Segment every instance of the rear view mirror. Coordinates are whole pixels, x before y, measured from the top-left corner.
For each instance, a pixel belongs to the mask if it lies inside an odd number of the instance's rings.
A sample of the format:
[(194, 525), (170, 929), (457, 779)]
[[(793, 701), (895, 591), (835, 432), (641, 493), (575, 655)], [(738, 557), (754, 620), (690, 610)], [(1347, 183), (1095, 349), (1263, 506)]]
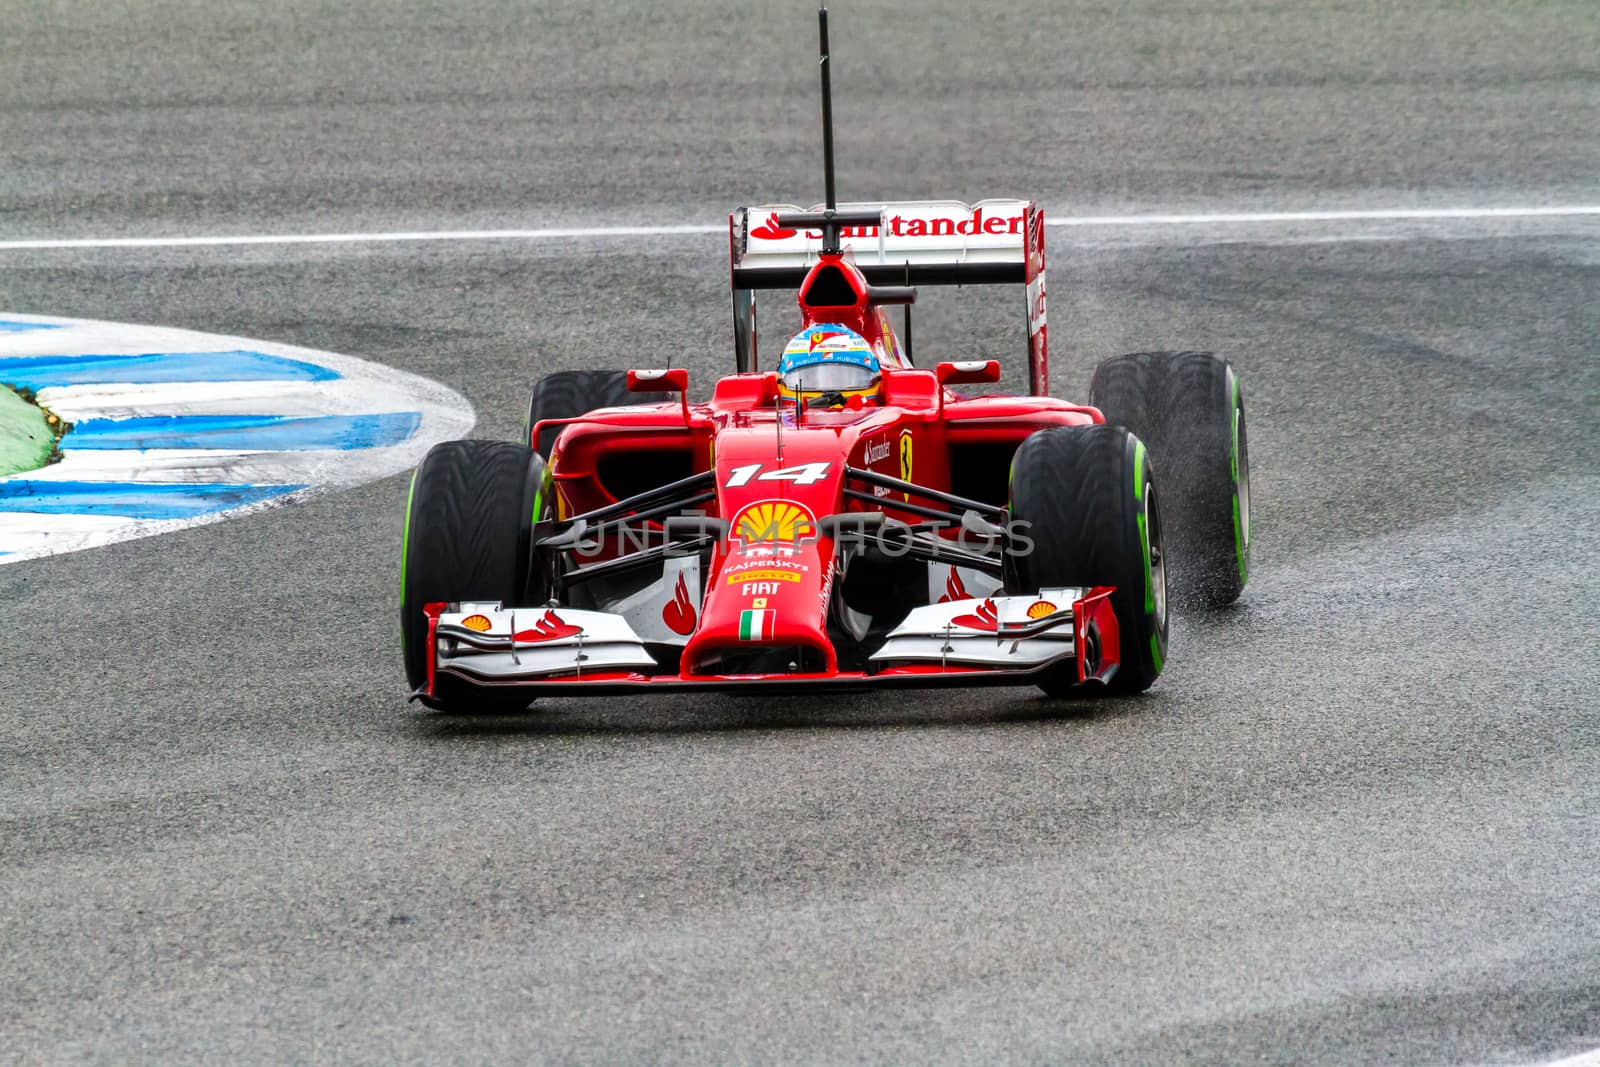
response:
[(1000, 367), (999, 360), (990, 360), (941, 362), (936, 365), (935, 372), (940, 385), (994, 383), (1000, 380)]
[(690, 423), (690, 410), (687, 396), (688, 372), (686, 368), (666, 369), (631, 369), (627, 371), (626, 380), (628, 391), (638, 393), (678, 393), (680, 398), (685, 426)]
[(686, 368), (674, 368), (672, 369), (644, 369), (628, 370), (626, 382), (629, 392), (652, 393), (686, 393), (688, 382), (688, 372)]

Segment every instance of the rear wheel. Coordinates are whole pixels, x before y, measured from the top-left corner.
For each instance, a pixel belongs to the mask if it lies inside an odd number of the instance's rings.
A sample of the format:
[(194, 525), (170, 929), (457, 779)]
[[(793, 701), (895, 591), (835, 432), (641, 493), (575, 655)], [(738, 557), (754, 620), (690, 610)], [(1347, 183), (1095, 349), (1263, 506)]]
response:
[[(1119, 631), (1120, 665), (1108, 684), (1113, 693), (1137, 693), (1149, 688), (1162, 669), (1167, 643), (1167, 601), (1160, 507), (1145, 444), (1121, 427), (1096, 425), (1045, 429), (1027, 437), (1015, 452), (1010, 491), (1011, 518), (1029, 523), (1024, 532), (1033, 542), (1031, 550), (1010, 557), (1007, 591), (1026, 595), (1050, 587), (1115, 586), (1111, 600)], [(1061, 664), (1040, 683), (1048, 694), (1061, 695), (1078, 681), (1076, 664)]]
[[(430, 602), (495, 601), (512, 605), (543, 600), (542, 590), (530, 589), (531, 515), (540, 504), (544, 461), (524, 444), (463, 439), (434, 445), (415, 472), (408, 500), (401, 569), (401, 639), (407, 680), (413, 691), (425, 685), (433, 651), (428, 645), (428, 622), (423, 607)], [(521, 710), (529, 700), (511, 691), (473, 685), (459, 678), (437, 677), (433, 696), (423, 700), (431, 708), (456, 712)]]
[(1229, 363), (1203, 351), (1133, 353), (1106, 360), (1095, 369), (1088, 401), (1102, 411), (1108, 423), (1125, 427), (1145, 441), (1162, 476), (1174, 600), (1186, 606), (1221, 607), (1239, 599), (1248, 578), (1251, 544), (1248, 441), (1242, 384)]
[(624, 406), (659, 402), (660, 396), (628, 391), (626, 370), (601, 369), (552, 372), (539, 379), (531, 390), (524, 426), (523, 441), (528, 442), (543, 456), (548, 457), (563, 426), (557, 425), (544, 428), (537, 442), (531, 441), (532, 429), (540, 420), (575, 418), (598, 408)]

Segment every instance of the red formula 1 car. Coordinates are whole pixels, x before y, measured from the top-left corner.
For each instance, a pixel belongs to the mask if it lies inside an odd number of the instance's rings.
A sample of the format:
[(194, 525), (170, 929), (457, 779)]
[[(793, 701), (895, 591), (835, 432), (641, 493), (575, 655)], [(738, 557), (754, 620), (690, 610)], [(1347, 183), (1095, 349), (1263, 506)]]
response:
[[(1249, 562), (1248, 454), (1242, 389), (1229, 364), (1204, 352), (1148, 352), (1109, 358), (1095, 370), (1087, 406), (1048, 397), (1044, 221), (1036, 204), (1013, 200), (839, 206), (834, 203), (825, 11), (822, 15), (825, 205), (808, 211), (782, 204), (738, 210), (729, 219), (736, 370), (691, 404), (686, 370), (558, 371), (534, 386), (523, 438), (515, 443), (468, 440), (436, 445), (416, 471), (407, 507), (401, 606), (405, 666), (414, 697), (431, 707), (464, 712), (525, 706), (534, 696), (706, 689), (1038, 684), (1047, 692), (1142, 692), (1158, 677), (1166, 653), (1169, 585), (1176, 598), (1217, 606), (1240, 596)], [(1016, 284), (1025, 287), (1030, 396), (961, 396), (950, 386), (998, 381), (997, 360), (914, 365), (909, 326), (916, 285)], [(798, 334), (772, 370), (757, 360), (755, 293), (773, 288), (798, 288)], [(905, 329), (897, 333), (887, 308), (906, 306)]]

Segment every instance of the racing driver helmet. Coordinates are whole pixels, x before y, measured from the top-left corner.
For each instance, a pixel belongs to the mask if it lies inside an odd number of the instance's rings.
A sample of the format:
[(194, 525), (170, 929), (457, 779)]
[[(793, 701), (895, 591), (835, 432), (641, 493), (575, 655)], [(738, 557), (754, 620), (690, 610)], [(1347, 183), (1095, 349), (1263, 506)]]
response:
[(879, 402), (881, 395), (881, 364), (866, 339), (850, 328), (837, 324), (818, 324), (807, 328), (788, 342), (778, 366), (780, 396), (799, 401), (809, 407), (852, 407)]

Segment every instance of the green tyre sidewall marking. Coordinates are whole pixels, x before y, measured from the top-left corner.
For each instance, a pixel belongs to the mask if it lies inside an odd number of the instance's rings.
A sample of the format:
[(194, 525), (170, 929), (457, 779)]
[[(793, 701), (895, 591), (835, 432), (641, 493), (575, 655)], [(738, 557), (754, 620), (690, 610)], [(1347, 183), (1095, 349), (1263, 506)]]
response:
[(536, 524), (540, 521), (544, 499), (553, 482), (553, 475), (547, 462), (543, 468), (538, 489), (536, 491), (530, 518), (531, 523)]
[[(421, 465), (413, 472), (408, 490), (403, 531), (402, 556), (400, 574), (400, 601), (403, 614), (405, 607), (406, 579), (408, 563), (412, 506), (416, 484)], [(402, 650), (406, 652), (405, 628), (402, 624)]]
[(1146, 446), (1135, 436), (1135, 449), (1133, 472), (1135, 498), (1139, 505), (1136, 510), (1136, 517), (1140, 538), (1145, 589), (1145, 613), (1155, 624), (1148, 640), (1153, 670), (1158, 674), (1163, 670), (1164, 660), (1160, 644), (1159, 620), (1154, 620), (1155, 606), (1153, 591), (1153, 576), (1150, 559), (1149, 536), (1144, 507), (1145, 463)]
[(1243, 553), (1243, 534), (1239, 494), (1239, 407), (1240, 385), (1238, 377), (1230, 371), (1229, 376), (1232, 382), (1230, 415), (1231, 431), (1230, 462), (1230, 471), (1232, 482), (1232, 511), (1236, 561), (1242, 579), (1244, 578), (1245, 564)]
[(1236, 561), (1242, 585), (1247, 579), (1247, 562), (1239, 492), (1239, 429), (1242, 412), (1242, 382), (1230, 367), (1229, 376), (1232, 380), (1232, 406), (1230, 412), (1232, 426), (1230, 460), (1230, 467), (1233, 486), (1232, 509)]
[(1135, 448), (1133, 467), (1133, 479), (1135, 498), (1140, 504), (1136, 509), (1136, 518), (1143, 560), (1144, 584), (1145, 597), (1144, 602), (1144, 609), (1147, 615), (1153, 615), (1155, 608), (1153, 593), (1153, 581), (1150, 561), (1148, 533), (1143, 505), (1144, 496), (1143, 487), (1144, 480), (1143, 475), (1146, 448), (1142, 441), (1134, 436)]

